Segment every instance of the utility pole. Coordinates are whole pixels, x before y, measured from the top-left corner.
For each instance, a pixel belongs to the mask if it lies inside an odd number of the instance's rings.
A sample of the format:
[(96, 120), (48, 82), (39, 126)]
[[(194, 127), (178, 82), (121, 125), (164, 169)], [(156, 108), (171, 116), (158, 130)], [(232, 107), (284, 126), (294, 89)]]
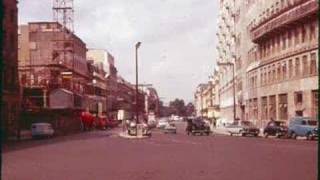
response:
[(142, 42), (137, 42), (135, 46), (135, 53), (136, 69), (136, 91), (135, 98), (136, 108), (135, 106), (136, 110), (136, 124), (140, 123), (139, 122), (139, 112), (138, 97), (139, 90), (138, 89), (138, 48), (140, 47), (141, 43)]

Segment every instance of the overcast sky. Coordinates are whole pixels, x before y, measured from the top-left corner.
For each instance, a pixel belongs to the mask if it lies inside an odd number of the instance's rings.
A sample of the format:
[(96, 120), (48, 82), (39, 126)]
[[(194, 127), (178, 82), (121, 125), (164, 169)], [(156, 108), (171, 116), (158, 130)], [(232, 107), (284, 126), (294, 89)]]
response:
[[(149, 83), (154, 85), (163, 101), (167, 102), (175, 98), (183, 98), (186, 102), (193, 101), (193, 94), (197, 85), (200, 83), (208, 81), (208, 75), (213, 71), (216, 55), (216, 39), (215, 34), (217, 29), (216, 25), (218, 12), (218, 0), (74, 0), (75, 9), (75, 33), (87, 44), (87, 48), (96, 48), (107, 49), (115, 58), (115, 62), (120, 75), (130, 82), (135, 83), (134, 45), (138, 41), (142, 42), (139, 52), (139, 81), (143, 83)], [(52, 21), (52, 0), (21, 0), (19, 3), (19, 23), (22, 24), (33, 21)]]

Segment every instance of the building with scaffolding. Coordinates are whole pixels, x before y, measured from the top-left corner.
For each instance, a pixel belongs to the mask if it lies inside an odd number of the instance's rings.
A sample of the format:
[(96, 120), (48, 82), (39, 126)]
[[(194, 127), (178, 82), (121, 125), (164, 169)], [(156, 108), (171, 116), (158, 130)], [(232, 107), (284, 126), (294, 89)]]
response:
[(72, 108), (85, 108), (83, 103), (84, 99), (83, 96), (87, 90), (87, 84), (90, 80), (86, 57), (87, 50), (86, 45), (81, 39), (57, 22), (32, 22), (27, 25), (23, 25), (19, 27), (19, 68), (21, 84), (23, 88), (23, 97), (27, 107), (34, 108), (55, 108), (56, 105), (50, 101), (50, 97), (55, 98), (49, 94), (54, 90), (63, 89), (72, 93), (73, 104)]

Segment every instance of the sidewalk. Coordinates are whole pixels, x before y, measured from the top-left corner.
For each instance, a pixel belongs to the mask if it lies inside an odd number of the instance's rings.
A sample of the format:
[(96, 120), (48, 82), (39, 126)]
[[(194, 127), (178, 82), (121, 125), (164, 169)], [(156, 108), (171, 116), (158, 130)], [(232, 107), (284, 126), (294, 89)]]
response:
[(212, 132), (213, 130), (213, 133), (217, 134), (226, 135), (230, 135), (225, 128), (213, 128)]
[[(32, 135), (31, 130), (22, 130), (20, 133), (20, 140), (28, 140), (32, 139)], [(11, 136), (13, 137), (9, 137), (8, 140), (10, 141), (14, 141), (18, 140), (17, 136)]]

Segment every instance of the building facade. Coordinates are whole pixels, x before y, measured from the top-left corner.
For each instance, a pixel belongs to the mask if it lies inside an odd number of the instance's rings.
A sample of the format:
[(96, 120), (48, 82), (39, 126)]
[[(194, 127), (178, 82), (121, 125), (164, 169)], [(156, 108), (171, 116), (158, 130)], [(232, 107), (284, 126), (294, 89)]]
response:
[[(219, 43), (217, 47), (219, 56), (216, 60), (220, 63), (230, 62), (231, 66), (219, 65), (219, 89), (221, 113), (221, 117), (233, 120), (233, 97), (235, 97), (236, 109), (236, 116), (242, 120), (250, 120), (260, 127), (264, 127), (271, 118), (287, 122), (292, 116), (306, 116), (317, 118), (318, 105), (318, 80), (318, 55), (317, 51), (318, 47), (318, 21), (317, 17), (318, 5), (317, 1), (313, 0), (272, 0), (268, 1), (260, 0), (247, 0), (243, 1), (221, 0), (220, 3), (219, 29), (217, 35)], [(235, 93), (233, 93), (233, 84), (235, 87)]]
[(34, 108), (50, 108), (50, 91), (57, 89), (64, 89), (72, 92), (74, 108), (79, 108), (84, 109), (84, 95), (86, 91), (88, 82), (90, 81), (86, 57), (87, 48), (84, 42), (74, 34), (57, 22), (33, 22), (26, 25), (20, 26), (19, 35), (19, 75), (23, 91), (24, 103), (28, 106)]
[(248, 107), (247, 116), (249, 120), (255, 120), (259, 126), (264, 126), (269, 119), (271, 118), (287, 122), (292, 116), (306, 116), (318, 119), (318, 69), (319, 65), (318, 60), (318, 21), (317, 12), (319, 11), (318, 2), (315, 0), (285, 0), (280, 1), (275, 0), (271, 1), (257, 1), (253, 6), (261, 6), (265, 8), (260, 11), (260, 15), (252, 19), (248, 26), (252, 42), (254, 42), (256, 46), (249, 60), (250, 66), (247, 70), (247, 90), (248, 96), (246, 103)]
[(14, 136), (19, 134), (19, 127), (20, 97), (20, 92), (18, 74), (18, 38), (17, 34), (18, 28), (17, 12), (18, 14), (17, 1), (15, 0), (2, 0), (4, 11), (3, 10), (4, 15), (2, 21), (2, 30), (3, 34), (2, 49), (2, 58), (3, 60), (2, 65), (3, 69), (1, 79), (3, 89), (2, 90), (1, 117), (2, 129), (1, 129), (3, 137), (6, 138), (9, 136)]

